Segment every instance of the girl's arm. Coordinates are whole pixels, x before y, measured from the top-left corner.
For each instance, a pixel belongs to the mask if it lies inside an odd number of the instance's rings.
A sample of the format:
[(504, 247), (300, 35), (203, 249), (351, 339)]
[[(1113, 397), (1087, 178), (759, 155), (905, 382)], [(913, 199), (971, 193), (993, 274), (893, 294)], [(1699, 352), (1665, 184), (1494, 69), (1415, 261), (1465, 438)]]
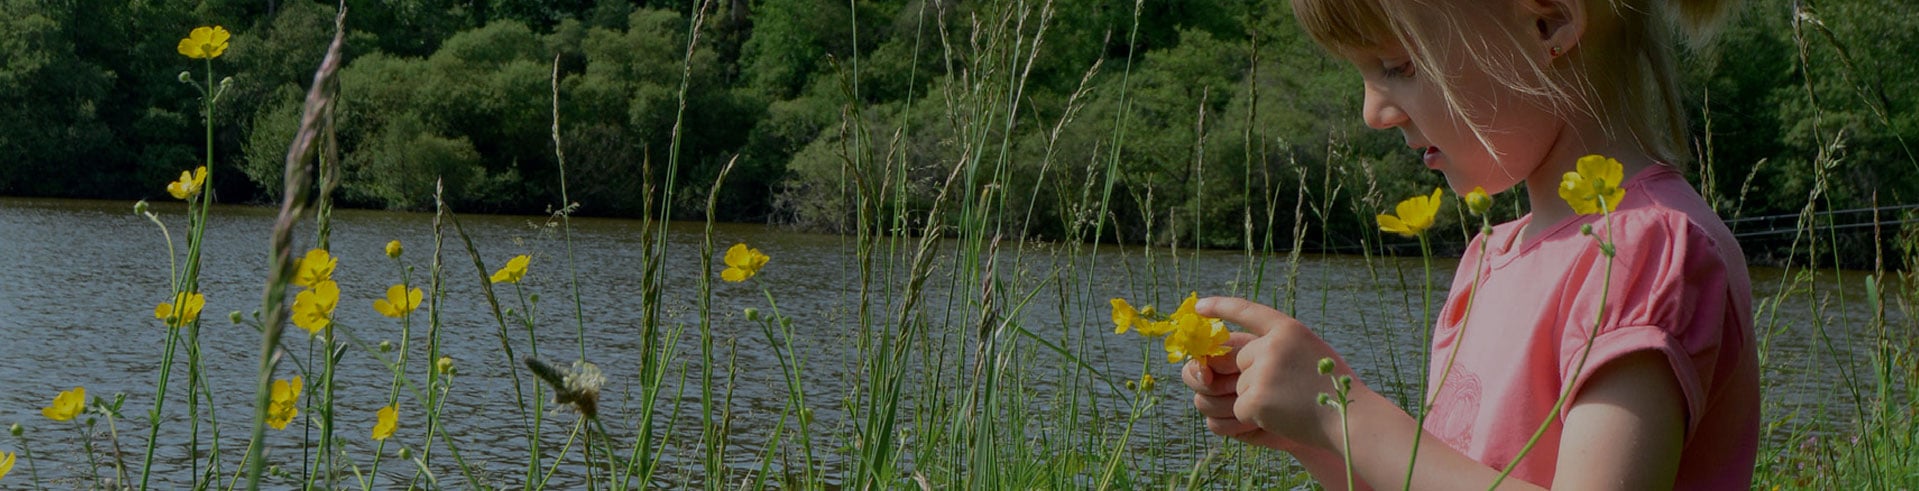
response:
[[(1598, 368), (1571, 402), (1562, 431), (1554, 485), (1570, 489), (1670, 489), (1682, 447), (1686, 416), (1678, 383), (1662, 354), (1647, 352), (1629, 355)], [(1198, 313), (1235, 322), (1256, 336), (1234, 351), (1235, 362), (1230, 369), (1217, 362), (1191, 371), (1220, 373), (1187, 382), (1217, 382), (1194, 387), (1216, 387), (1230, 380), (1233, 394), (1196, 397), (1195, 403), (1209, 418), (1224, 412), (1266, 434), (1260, 441), (1270, 445), (1286, 441), (1305, 462), (1316, 454), (1340, 454), (1343, 450), (1338, 412), (1315, 402), (1317, 393), (1332, 393), (1331, 384), (1314, 370), (1319, 358), (1338, 358), (1331, 348), (1296, 321), (1264, 305), (1238, 299), (1203, 299), (1197, 306)], [(1349, 423), (1356, 481), (1375, 483), (1404, 483), (1417, 423), (1390, 401), (1356, 380), (1350, 395)], [(1418, 489), (1487, 489), (1499, 472), (1456, 451), (1431, 434), (1420, 438), (1419, 465), (1411, 479)], [(1501, 484), (1501, 489), (1541, 489), (1509, 477)], [(1208, 421), (1215, 430), (1231, 426)], [(1339, 372), (1352, 375), (1342, 362)]]
[[(1682, 448), (1685, 417), (1680, 390), (1662, 353), (1642, 351), (1601, 367), (1575, 397), (1565, 417), (1553, 487), (1563, 489), (1671, 490)], [(1370, 482), (1403, 482), (1416, 422), (1384, 397), (1367, 389), (1350, 408), (1355, 473)], [(1420, 439), (1420, 452), (1413, 480), (1417, 489), (1484, 490), (1499, 472), (1465, 456), (1429, 433)], [(1507, 477), (1499, 489), (1543, 489), (1534, 484)], [(1333, 439), (1333, 451), (1338, 452), (1340, 441)], [(1328, 427), (1337, 435), (1337, 421)]]

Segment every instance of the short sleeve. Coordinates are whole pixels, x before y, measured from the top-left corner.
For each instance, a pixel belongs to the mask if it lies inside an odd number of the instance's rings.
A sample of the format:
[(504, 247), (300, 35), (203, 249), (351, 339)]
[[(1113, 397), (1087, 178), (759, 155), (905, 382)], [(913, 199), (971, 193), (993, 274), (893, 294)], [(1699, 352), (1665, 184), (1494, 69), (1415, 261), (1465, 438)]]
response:
[[(1686, 401), (1688, 437), (1698, 427), (1708, 401), (1717, 360), (1729, 322), (1738, 322), (1729, 314), (1732, 303), (1727, 264), (1711, 237), (1681, 214), (1670, 210), (1646, 209), (1615, 215), (1608, 235), (1603, 220), (1595, 222), (1596, 236), (1614, 236), (1617, 254), (1610, 264), (1595, 242), (1588, 256), (1568, 272), (1577, 288), (1568, 289), (1566, 323), (1562, 328), (1558, 354), (1562, 387), (1572, 386), (1570, 400), (1576, 400), (1583, 384), (1608, 363), (1644, 350), (1664, 354)], [(1594, 317), (1602, 309), (1601, 292), (1605, 291), (1602, 317)], [(1585, 350), (1590, 335), (1591, 350)], [(1600, 326), (1595, 336), (1593, 326)]]

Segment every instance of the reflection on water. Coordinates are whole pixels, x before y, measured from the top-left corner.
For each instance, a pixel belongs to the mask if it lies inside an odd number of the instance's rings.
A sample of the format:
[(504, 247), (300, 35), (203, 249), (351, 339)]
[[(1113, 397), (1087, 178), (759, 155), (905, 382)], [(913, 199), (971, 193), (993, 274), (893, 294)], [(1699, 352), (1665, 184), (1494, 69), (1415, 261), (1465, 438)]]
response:
[[(1049, 245), (1005, 245), (997, 260), (1004, 314), (1027, 332), (1066, 348), (1109, 380), (1051, 376), (1072, 363), (1021, 334), (1003, 334), (1019, 384), (1041, 409), (1058, 390), (1089, 391), (1099, 400), (1089, 411), (1124, 415), (1124, 396), (1105, 385), (1136, 376), (1144, 365), (1163, 380), (1160, 403), (1132, 441), (1181, 458), (1162, 467), (1181, 470), (1213, 445), (1151, 342), (1109, 335), (1105, 299), (1115, 295), (1168, 307), (1189, 291), (1292, 301), (1294, 313), (1338, 347), (1372, 385), (1392, 394), (1395, 379), (1416, 380), (1424, 329), (1418, 329), (1420, 261), (1308, 255), (1297, 268), (1297, 289), (1285, 289), (1290, 268), (1283, 256), (1250, 261), (1244, 254), (1103, 248), (1096, 263)], [(70, 482), (86, 472), (73, 428), (37, 414), (58, 391), (83, 385), (91, 395), (129, 395), (119, 439), (137, 472), (166, 332), (151, 311), (168, 293), (168, 248), (158, 229), (120, 202), (0, 199), (0, 424), (26, 424), (42, 478)], [(543, 217), (461, 216), (488, 269), (524, 252), (534, 256), (523, 290), (541, 295), (538, 303), (520, 307), (513, 288), (499, 289), (506, 306), (536, 313), (537, 347), (518, 324), (500, 328), (479, 291), (486, 272), (476, 269), (455, 236), (445, 242), (445, 297), (439, 305), (445, 353), (460, 367), (444, 422), (465, 457), (495, 483), (517, 482), (528, 454), (510, 371), (525, 371), (501, 346), (565, 363), (584, 355), (608, 374), (606, 413), (616, 438), (631, 442), (641, 332), (641, 224), (635, 220), (575, 219), (571, 240), (579, 286), (579, 324), (574, 321), (564, 244)], [(788, 397), (777, 360), (760, 328), (739, 314), (748, 306), (767, 311), (763, 286), (794, 321), (796, 351), (807, 366), (803, 376), (823, 449), (840, 448), (850, 437), (846, 395), (863, 377), (857, 355), (861, 274), (850, 239), (745, 225), (718, 225), (715, 247), (746, 241), (774, 258), (749, 284), (715, 283), (710, 319), (722, 372), (717, 379), (732, 384), (727, 464), (741, 475), (756, 469)], [(342, 335), (355, 342), (337, 374), (338, 426), (354, 459), (372, 455), (368, 434), (392, 378), (369, 347), (385, 340), (401, 345), (399, 324), (370, 308), (403, 271), (383, 255), (383, 244), (397, 238), (407, 246), (403, 261), (417, 286), (426, 284), (434, 238), (429, 214), (339, 210), (330, 235), (342, 297), (336, 320)], [(206, 234), (203, 343), (217, 431), (229, 478), (244, 446), (259, 335), (249, 327), (227, 322), (227, 312), (253, 313), (261, 303), (271, 208), (219, 207)], [(1849, 411), (1835, 366), (1867, 361), (1860, 276), (1822, 277), (1823, 295), (1843, 284), (1848, 290), (1819, 304), (1804, 295), (1779, 303), (1778, 318), (1757, 317), (1770, 342), (1765, 376), (1768, 419), (1798, 412), (1802, 422), (1816, 410)], [(950, 274), (958, 260), (948, 244), (916, 320), (934, 327), (912, 342), (948, 358), (911, 360), (909, 384), (962, 384), (969, 377), (972, 334), (979, 323), (976, 280)], [(671, 226), (663, 308), (669, 327), (686, 327), (668, 381), (698, 379), (698, 287), (700, 224)], [(183, 486), (192, 472), (185, 445), (185, 354), (177, 358), (155, 472), (160, 488)], [(698, 386), (664, 400), (685, 410), (671, 427), (665, 486), (698, 479)], [(867, 304), (878, 318), (896, 314), (901, 265), (881, 259)], [(268, 458), (283, 464), (299, 461), (301, 430), (270, 431)], [(421, 442), (423, 409), (404, 396), (396, 442)], [(545, 418), (545, 454), (559, 453), (576, 416), (556, 413)], [(578, 486), (583, 474), (576, 448), (550, 484), (562, 490)], [(289, 330), (288, 359), (302, 365), (313, 355), (302, 330)], [(1780, 287), (1781, 271), (1755, 268), (1756, 294), (1765, 298)], [(156, 203), (177, 238), (185, 234), (180, 204)], [(1813, 306), (1824, 306), (1831, 350), (1810, 322)], [(435, 457), (436, 473), (444, 483), (462, 480), (448, 459)], [(381, 470), (391, 480), (411, 477), (412, 468), (390, 463)], [(1452, 262), (1440, 261), (1433, 285), (1449, 285)], [(916, 401), (906, 400), (901, 426), (911, 427)], [(425, 343), (426, 327), (415, 324), (410, 343)], [(428, 366), (416, 356), (409, 370), (418, 375)], [(1070, 430), (1039, 427), (1032, 434)]]

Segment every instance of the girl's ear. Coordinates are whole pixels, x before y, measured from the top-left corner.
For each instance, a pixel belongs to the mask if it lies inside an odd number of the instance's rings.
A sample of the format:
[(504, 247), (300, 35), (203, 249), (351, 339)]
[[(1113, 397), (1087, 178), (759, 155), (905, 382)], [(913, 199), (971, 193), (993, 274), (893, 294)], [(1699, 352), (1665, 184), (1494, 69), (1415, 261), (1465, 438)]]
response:
[(1520, 0), (1533, 25), (1533, 39), (1540, 44), (1539, 51), (1554, 59), (1571, 52), (1581, 39), (1587, 25), (1586, 0)]

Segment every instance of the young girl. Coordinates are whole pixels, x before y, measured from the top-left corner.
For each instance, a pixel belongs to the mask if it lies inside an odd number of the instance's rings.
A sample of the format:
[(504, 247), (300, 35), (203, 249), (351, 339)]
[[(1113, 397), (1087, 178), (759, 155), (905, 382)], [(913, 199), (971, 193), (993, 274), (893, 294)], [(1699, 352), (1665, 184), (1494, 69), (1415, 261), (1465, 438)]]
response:
[[(1187, 364), (1182, 375), (1212, 432), (1292, 453), (1328, 489), (1347, 488), (1344, 454), (1349, 451), (1356, 487), (1398, 488), (1408, 479), (1419, 489), (1485, 489), (1510, 467), (1502, 488), (1745, 489), (1750, 486), (1760, 418), (1756, 355), (1751, 324), (1750, 287), (1742, 254), (1727, 228), (1673, 167), (1686, 155), (1668, 28), (1675, 17), (1696, 33), (1726, 11), (1730, 0), (1291, 0), (1300, 23), (1322, 45), (1352, 62), (1364, 76), (1364, 120), (1376, 129), (1397, 129), (1457, 193), (1481, 187), (1496, 194), (1524, 184), (1532, 213), (1480, 235), (1469, 245), (1435, 329), (1425, 425), (1358, 380), (1351, 387), (1346, 441), (1337, 409), (1315, 402), (1334, 385), (1315, 370), (1318, 359), (1340, 357), (1305, 325), (1269, 307), (1238, 299), (1210, 297), (1197, 304), (1197, 312), (1243, 326), (1231, 339), (1232, 353)], [(1623, 166), (1625, 196), (1609, 216), (1575, 214), (1557, 188), (1581, 157), (1595, 154), (1617, 159)], [(1543, 423), (1546, 427), (1523, 458), (1520, 453)], [(1616, 253), (1608, 258), (1596, 239), (1610, 241)], [(1562, 392), (1570, 394), (1560, 412), (1553, 414)], [(1353, 374), (1341, 360), (1336, 373)]]

